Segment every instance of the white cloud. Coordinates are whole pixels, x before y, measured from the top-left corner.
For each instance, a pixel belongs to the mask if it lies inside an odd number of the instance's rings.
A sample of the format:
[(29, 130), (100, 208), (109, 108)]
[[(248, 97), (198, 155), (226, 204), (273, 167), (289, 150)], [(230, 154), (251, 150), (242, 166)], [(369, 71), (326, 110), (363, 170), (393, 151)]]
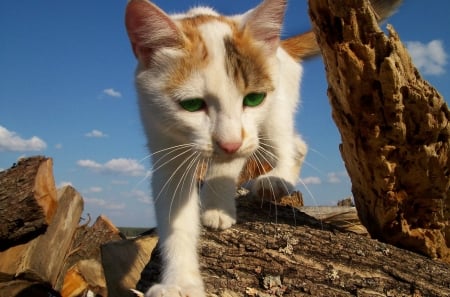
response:
[(99, 193), (103, 191), (103, 188), (101, 187), (90, 187), (87, 192), (90, 193)]
[(344, 180), (342, 179), (347, 179), (349, 178), (347, 173), (346, 171), (343, 171), (339, 172), (331, 172), (327, 174), (327, 178), (328, 183), (336, 184), (339, 183), (340, 183)]
[(306, 177), (301, 179), (304, 184), (307, 185), (317, 185), (322, 183), (321, 179), (319, 177), (311, 176), (310, 177)]
[(59, 143), (55, 145), (55, 149), (62, 149), (63, 147), (64, 146), (60, 143)]
[(93, 138), (101, 138), (108, 137), (108, 135), (99, 130), (94, 129), (94, 130), (91, 131), (85, 134), (86, 137)]
[(117, 159), (113, 159), (103, 164), (101, 164), (91, 160), (81, 160), (77, 161), (77, 165), (81, 167), (87, 168), (97, 172), (103, 173), (114, 174), (119, 174), (129, 176), (145, 176), (146, 172), (144, 166), (134, 159), (118, 158)]
[(103, 90), (103, 94), (105, 94), (111, 97), (117, 98), (121, 98), (122, 96), (122, 94), (118, 91), (117, 91), (112, 88), (108, 88)]
[(102, 169), (102, 165), (94, 161), (90, 160), (80, 160), (76, 162), (78, 166), (88, 168), (94, 170), (100, 170)]
[(148, 193), (141, 190), (133, 190), (130, 194), (130, 196), (136, 199), (140, 202), (146, 204), (152, 204), (153, 202), (151, 197)]
[(125, 209), (126, 206), (125, 203), (123, 203), (109, 202), (104, 199), (94, 198), (84, 198), (84, 201), (88, 204), (89, 204), (109, 210), (120, 210)]
[(418, 41), (410, 41), (405, 43), (409, 52), (416, 67), (425, 74), (430, 75), (440, 75), (445, 73), (445, 67), (447, 64), (447, 55), (444, 49), (443, 42), (440, 40), (433, 40), (426, 44)]
[(61, 188), (66, 186), (70, 186), (74, 187), (73, 186), (72, 182), (66, 181), (61, 181), (57, 186), (57, 188)]
[(43, 140), (36, 136), (34, 136), (29, 139), (24, 139), (22, 138), (14, 132), (10, 131), (4, 127), (0, 125), (0, 151), (24, 152), (25, 151), (41, 151), (47, 149), (47, 144)]

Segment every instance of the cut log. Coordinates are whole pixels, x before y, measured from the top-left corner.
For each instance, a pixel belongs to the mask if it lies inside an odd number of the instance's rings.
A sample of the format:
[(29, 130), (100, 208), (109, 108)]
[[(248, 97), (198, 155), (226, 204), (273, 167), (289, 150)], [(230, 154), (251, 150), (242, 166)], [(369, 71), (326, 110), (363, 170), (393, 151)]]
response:
[(0, 251), (4, 250), (12, 246), (26, 242), (45, 232), (53, 217), (57, 206), (57, 197), (54, 179), (52, 171), (52, 159), (40, 156), (21, 160), (10, 169), (0, 172)]
[[(221, 232), (203, 230), (199, 248), (202, 274), (207, 292), (207, 296), (248, 296), (263, 297), (282, 296), (286, 297), (317, 296), (359, 296), (363, 297), (384, 296), (420, 296), (435, 297), (450, 296), (450, 265), (383, 243), (365, 236), (342, 232), (332, 226), (314, 219), (292, 208), (264, 204), (244, 197), (237, 200), (238, 208), (238, 225)], [(137, 289), (144, 292), (150, 285), (158, 281), (160, 267), (158, 261), (158, 250), (155, 249), (151, 261), (143, 273)]]
[(57, 278), (63, 266), (64, 261), (72, 240), (73, 235), (78, 225), (83, 208), (83, 202), (81, 197), (72, 187), (68, 186), (58, 191), (58, 206), (53, 219), (46, 232), (28, 243), (12, 247), (7, 250), (0, 253), (0, 279), (11, 279), (15, 278), (33, 281), (46, 282), (54, 286)]
[(65, 276), (64, 284), (61, 293), (61, 297), (79, 297), (90, 296), (86, 294), (91, 294), (91, 296), (102, 297), (108, 296), (106, 286), (105, 279), (102, 266), (98, 261), (91, 259), (87, 260), (82, 260), (78, 262), (68, 270)]
[(385, 35), (379, 27), (372, 11), (368, 6), (368, 1), (343, 0), (339, 1), (319, 0), (309, 0), (310, 14), (316, 36), (324, 59), (329, 87), (328, 94), (334, 120), (341, 134), (342, 143), (340, 149), (352, 183), (352, 190), (360, 218), (372, 237), (436, 258), (440, 258), (450, 263), (450, 112), (442, 97), (436, 90), (420, 77), (399, 37), (392, 27), (388, 27), (389, 36)]
[(148, 262), (149, 262), (151, 254), (157, 242), (157, 237), (154, 235), (146, 235), (127, 240), (111, 242), (102, 246), (102, 261), (108, 289), (108, 297), (131, 297), (135, 296), (131, 293), (130, 289), (136, 288), (136, 286), (141, 277), (141, 273)]
[(67, 271), (74, 265), (80, 261), (91, 259), (101, 263), (101, 245), (111, 241), (121, 240), (122, 238), (119, 229), (104, 215), (98, 217), (92, 226), (88, 226), (89, 222), (86, 224), (78, 227), (75, 231), (71, 245), (56, 283), (55, 287), (58, 291), (63, 287), (64, 279)]

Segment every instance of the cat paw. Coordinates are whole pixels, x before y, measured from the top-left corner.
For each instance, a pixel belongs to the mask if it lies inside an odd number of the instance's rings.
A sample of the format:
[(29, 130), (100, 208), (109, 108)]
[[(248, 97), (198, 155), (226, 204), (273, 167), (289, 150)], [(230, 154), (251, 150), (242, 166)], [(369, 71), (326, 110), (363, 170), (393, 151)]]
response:
[(262, 175), (255, 179), (250, 181), (246, 186), (251, 192), (253, 196), (268, 201), (276, 201), (282, 197), (290, 195), (295, 190), (292, 184), (281, 178), (277, 176), (269, 175)]
[(225, 213), (223, 210), (212, 209), (208, 209), (203, 212), (201, 219), (204, 226), (207, 227), (217, 230), (222, 230), (226, 229), (230, 227), (236, 223), (236, 216)]
[(158, 284), (153, 286), (149, 289), (145, 295), (145, 297), (206, 297), (205, 293), (202, 287), (196, 287), (192, 286), (186, 287), (182, 287), (174, 285), (168, 285)]

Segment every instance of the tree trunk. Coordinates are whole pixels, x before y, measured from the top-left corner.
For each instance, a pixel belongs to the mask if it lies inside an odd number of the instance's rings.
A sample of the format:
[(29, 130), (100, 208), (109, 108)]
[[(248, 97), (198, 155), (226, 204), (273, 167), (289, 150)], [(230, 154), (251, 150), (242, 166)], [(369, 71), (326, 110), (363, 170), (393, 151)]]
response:
[(0, 251), (5, 250), (10, 247), (18, 244), (26, 242), (45, 232), (47, 227), (50, 223), (57, 207), (57, 198), (55, 184), (52, 171), (52, 159), (39, 156), (22, 160), (15, 164), (10, 169), (0, 172)]
[(309, 0), (310, 14), (317, 39), (324, 59), (329, 86), (328, 95), (333, 110), (332, 114), (341, 134), (342, 142), (340, 150), (352, 183), (352, 190), (360, 218), (372, 236), (383, 241), (450, 262), (450, 157), (450, 113), (441, 95), (420, 77), (396, 32), (388, 26), (389, 37), (381, 31), (367, 1), (345, 0)]
[[(199, 248), (202, 273), (208, 296), (247, 296), (261, 297), (282, 296), (286, 297), (313, 296), (331, 297), (336, 296), (396, 296), (433, 297), (450, 296), (450, 266), (446, 264), (354, 233), (342, 232), (336, 228), (321, 222), (291, 207), (274, 205), (252, 200), (248, 197), (237, 198), (238, 210), (238, 224), (222, 232), (203, 230)], [(158, 281), (160, 266), (157, 249), (155, 249), (151, 261), (142, 274), (141, 279), (137, 287), (140, 291), (144, 291), (153, 283)]]

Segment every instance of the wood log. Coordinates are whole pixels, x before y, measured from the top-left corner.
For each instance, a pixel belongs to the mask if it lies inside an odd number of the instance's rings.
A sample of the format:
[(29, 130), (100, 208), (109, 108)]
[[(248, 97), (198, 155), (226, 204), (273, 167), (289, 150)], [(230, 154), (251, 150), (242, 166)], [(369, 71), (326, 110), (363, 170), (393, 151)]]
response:
[[(207, 296), (250, 296), (261, 297), (282, 296), (286, 297), (315, 296), (331, 297), (336, 296), (360, 296), (364, 297), (383, 296), (420, 296), (435, 297), (450, 296), (450, 265), (422, 256), (370, 238), (349, 232), (341, 232), (338, 228), (316, 220), (293, 208), (264, 204), (249, 198), (244, 197), (237, 199), (238, 224), (222, 232), (203, 230), (199, 248), (202, 274), (207, 292)], [(144, 292), (149, 286), (158, 281), (160, 266), (157, 249), (155, 249), (150, 262), (146, 267), (136, 288)]]
[(141, 273), (146, 265), (149, 261), (152, 252), (155, 247), (158, 240), (155, 235), (146, 235), (130, 239), (108, 243), (102, 246), (102, 262), (105, 274), (108, 290), (108, 297), (131, 297), (135, 296), (131, 293), (130, 289), (135, 288), (138, 282), (141, 277)]
[(84, 297), (89, 295), (99, 297), (104, 297), (108, 296), (106, 286), (102, 265), (96, 260), (90, 259), (88, 260), (81, 260), (69, 269), (65, 275), (64, 283), (61, 292), (61, 297)]
[(389, 36), (385, 35), (378, 25), (372, 10), (366, 1), (343, 0), (339, 1), (323, 0), (309, 0), (310, 14), (315, 33), (324, 59), (329, 87), (328, 94), (334, 120), (341, 134), (342, 142), (340, 150), (352, 183), (352, 190), (360, 219), (374, 238), (419, 252), (434, 258), (439, 258), (450, 263), (450, 111), (440, 94), (421, 77), (394, 29), (388, 25)]
[(45, 232), (52, 219), (57, 206), (57, 198), (55, 184), (52, 169), (52, 159), (40, 156), (21, 160), (10, 169), (0, 172), (0, 251), (4, 250), (12, 246), (26, 242)]
[(58, 207), (51, 223), (48, 227), (45, 233), (25, 244), (12, 247), (7, 250), (0, 253), (0, 279), (21, 279), (33, 281), (47, 282), (54, 287), (57, 278), (61, 270), (75, 231), (78, 225), (83, 208), (83, 202), (81, 196), (72, 187), (68, 186), (58, 191)]
[(77, 263), (78, 263), (82, 260), (87, 260), (91, 259), (101, 263), (101, 245), (111, 241), (121, 240), (123, 238), (120, 233), (119, 229), (104, 215), (98, 217), (92, 226), (89, 226), (89, 222), (83, 225), (77, 227), (76, 231), (74, 233), (72, 242), (55, 285), (56, 290), (61, 290), (64, 286), (64, 281), (66, 276), (66, 272)]

